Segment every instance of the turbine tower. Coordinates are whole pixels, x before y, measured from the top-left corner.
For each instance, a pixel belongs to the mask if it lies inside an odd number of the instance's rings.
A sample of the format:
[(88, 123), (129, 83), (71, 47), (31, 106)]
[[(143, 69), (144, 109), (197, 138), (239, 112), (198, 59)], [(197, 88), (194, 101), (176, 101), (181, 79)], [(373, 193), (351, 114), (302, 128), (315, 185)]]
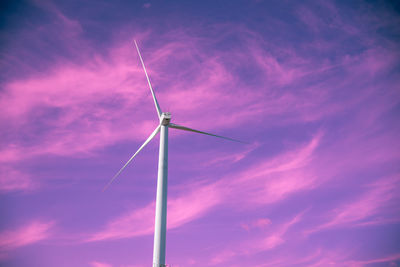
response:
[(152, 95), (159, 120), (159, 124), (156, 128), (142, 145), (115, 175), (104, 188), (104, 192), (108, 187), (120, 174), (140, 151), (160, 132), (159, 154), (157, 188), (155, 220), (154, 241), (153, 258), (153, 267), (165, 267), (166, 234), (167, 212), (167, 185), (168, 163), (168, 129), (170, 128), (198, 133), (212, 136), (243, 143), (243, 142), (234, 139), (197, 130), (171, 123), (171, 114), (168, 112), (162, 112), (155, 95), (141, 55), (136, 41), (134, 41), (148, 84)]

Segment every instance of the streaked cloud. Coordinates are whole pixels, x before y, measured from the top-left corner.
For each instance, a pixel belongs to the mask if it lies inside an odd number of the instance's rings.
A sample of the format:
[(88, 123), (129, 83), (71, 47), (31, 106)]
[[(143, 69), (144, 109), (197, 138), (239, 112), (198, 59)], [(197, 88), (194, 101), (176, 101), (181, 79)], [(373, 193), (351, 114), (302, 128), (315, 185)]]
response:
[[(144, 155), (135, 175), (146, 177), (114, 187), (107, 195), (97, 195), (108, 168), (131, 152), (131, 147), (139, 146), (155, 127), (158, 120), (132, 40), (138, 41), (162, 110), (172, 112), (173, 121), (186, 126), (243, 140), (251, 143), (238, 147), (228, 144), (221, 149), (211, 141), (175, 131), (169, 136), (176, 146), (169, 153), (176, 160), (169, 190), (168, 223), (170, 239), (168, 256), (173, 266), (199, 265), (210, 266), (360, 266), (372, 264), (397, 264), (400, 259), (392, 236), (396, 236), (400, 219), (398, 205), (400, 148), (398, 118), (400, 77), (398, 73), (400, 58), (397, 36), (400, 19), (390, 2), (381, 5), (364, 1), (352, 3), (315, 2), (284, 4), (261, 1), (251, 1), (242, 5), (235, 4), (206, 6), (202, 2), (172, 6), (161, 1), (123, 4), (99, 1), (77, 9), (73, 2), (29, 1), (10, 10), (24, 14), (7, 14), (2, 34), (0, 107), (0, 192), (7, 212), (0, 235), (1, 256), (11, 255), (14, 250), (28, 260), (35, 257), (41, 264), (62, 259), (69, 265), (114, 266), (145, 266), (140, 249), (149, 246), (154, 222), (154, 180), (147, 179), (147, 168), (157, 160)], [(45, 240), (53, 237), (54, 222), (32, 221), (35, 215), (57, 219), (61, 232), (48, 254), (39, 259), (35, 253)], [(26, 225), (15, 227), (14, 221), (26, 221)], [(73, 182), (73, 189), (64, 185)]]
[[(354, 200), (350, 201), (343, 205), (334, 209), (329, 212), (330, 220), (322, 225), (316, 227), (309, 231), (310, 233), (323, 230), (328, 228), (343, 227), (350, 227), (368, 225), (375, 225), (399, 222), (400, 218), (399, 216), (391, 217), (384, 219), (380, 218), (385, 212), (390, 205), (394, 205), (400, 200), (396, 192), (399, 187), (400, 177), (397, 175), (392, 177), (381, 179), (376, 182), (374, 182), (368, 186), (366, 192)], [(398, 213), (400, 210), (395, 208), (394, 212), (396, 209)]]
[(0, 253), (1, 257), (5, 257), (8, 253), (10, 251), (20, 247), (36, 243), (45, 239), (49, 238), (51, 235), (51, 231), (54, 224), (54, 221), (46, 222), (42, 222), (36, 221), (28, 224), (19, 228), (11, 230), (7, 230), (0, 233), (0, 249), (1, 249)]
[(6, 165), (2, 165), (4, 166), (0, 166), (0, 191), (6, 192), (15, 191), (28, 191), (36, 188), (35, 184), (27, 173), (22, 172), (15, 168), (10, 167)]
[[(211, 258), (210, 262), (212, 265), (221, 264), (227, 264), (227, 262), (234, 262), (235, 257), (246, 256), (250, 256), (264, 251), (268, 251), (276, 248), (286, 242), (286, 238), (285, 236), (292, 226), (301, 221), (301, 218), (305, 212), (301, 212), (291, 219), (291, 220), (278, 224), (268, 221), (268, 224), (272, 224), (267, 229), (259, 228), (255, 237), (250, 237), (243, 241), (239, 244), (232, 244), (225, 247), (222, 251)], [(265, 219), (257, 219), (254, 223), (260, 224), (265, 224)]]
[[(234, 200), (242, 199), (240, 206), (251, 206), (272, 203), (283, 199), (291, 194), (304, 190), (308, 190), (314, 186), (312, 180), (301, 180), (302, 176), (293, 176), (293, 170), (304, 167), (311, 156), (314, 148), (315, 148), (320, 137), (318, 135), (302, 148), (295, 148), (294, 151), (280, 155), (273, 159), (262, 164), (258, 164), (258, 168), (249, 167), (249, 171), (245, 171), (234, 176), (222, 177), (217, 182), (186, 185), (179, 197), (171, 198), (168, 201), (168, 228), (172, 229), (185, 224), (204, 215), (214, 207), (218, 205), (229, 205)], [(111, 221), (103, 230), (92, 235), (88, 240), (93, 241), (110, 239), (129, 238), (135, 236), (153, 233), (155, 203), (152, 203), (142, 208), (136, 209)], [(253, 197), (242, 198), (243, 193)], [(186, 188), (195, 188), (188, 191)], [(259, 224), (264, 223), (260, 220)]]
[(112, 265), (102, 262), (95, 261), (91, 261), (93, 262), (90, 262), (90, 266), (93, 267), (112, 267)]

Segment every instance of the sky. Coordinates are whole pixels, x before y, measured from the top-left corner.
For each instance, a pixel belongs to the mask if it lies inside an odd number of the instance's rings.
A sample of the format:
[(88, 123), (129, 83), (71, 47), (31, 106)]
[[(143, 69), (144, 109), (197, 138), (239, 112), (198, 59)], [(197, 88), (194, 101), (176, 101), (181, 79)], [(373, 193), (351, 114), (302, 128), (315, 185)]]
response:
[(0, 266), (61, 267), (143, 267), (152, 265), (154, 220), (159, 138), (154, 138), (105, 192), (101, 190), (158, 125), (157, 114), (133, 40), (137, 40), (162, 111), (171, 113), (173, 123), (245, 141), (245, 144), (174, 129), (169, 130), (168, 212), (166, 263), (173, 267), (202, 266), (400, 266), (400, 48), (400, 4), (388, 1), (285, 1), (271, 0), (227, 1), (91, 1), (28, 0), (24, 1), (2, 1), (0, 23)]

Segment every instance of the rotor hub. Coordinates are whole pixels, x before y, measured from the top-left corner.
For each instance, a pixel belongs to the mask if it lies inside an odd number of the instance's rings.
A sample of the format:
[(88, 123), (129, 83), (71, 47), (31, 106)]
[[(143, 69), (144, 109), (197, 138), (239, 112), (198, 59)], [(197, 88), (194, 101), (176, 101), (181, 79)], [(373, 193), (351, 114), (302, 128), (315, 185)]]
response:
[(163, 112), (160, 117), (160, 124), (166, 126), (170, 123), (171, 117), (171, 113), (169, 112)]

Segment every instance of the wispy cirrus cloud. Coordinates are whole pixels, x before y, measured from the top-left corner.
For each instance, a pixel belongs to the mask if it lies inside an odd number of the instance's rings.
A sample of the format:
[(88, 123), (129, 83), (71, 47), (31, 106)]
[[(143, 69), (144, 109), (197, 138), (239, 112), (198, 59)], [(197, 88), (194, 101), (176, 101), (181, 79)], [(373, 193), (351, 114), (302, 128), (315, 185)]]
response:
[(331, 228), (344, 227), (350, 227), (372, 225), (378, 225), (396, 222), (400, 222), (400, 217), (398, 216), (392, 217), (400, 210), (392, 207), (391, 214), (387, 215), (382, 218), (382, 215), (385, 215), (388, 208), (398, 202), (399, 198), (396, 193), (399, 186), (400, 179), (397, 175), (388, 178), (380, 179), (367, 186), (366, 192), (354, 200), (335, 208), (329, 212), (331, 219), (327, 222), (322, 224), (308, 231), (308, 233), (311, 233)]
[[(88, 135), (99, 138), (108, 133), (114, 142), (128, 137), (118, 134), (123, 131), (132, 134), (124, 125), (128, 124), (127, 113), (143, 116), (138, 110), (127, 108), (131, 106), (139, 106), (150, 113), (151, 105), (141, 105), (143, 98), (148, 95), (147, 87), (134, 50), (130, 41), (115, 45), (107, 59), (99, 55), (83, 62), (64, 64), (59, 66), (47, 78), (39, 75), (23, 80), (7, 83), (1, 99), (4, 106), (3, 116), (13, 118), (21, 124), (40, 115), (43, 126), (47, 126), (51, 133), (60, 128), (70, 131), (58, 132), (58, 135), (70, 134), (73, 130), (82, 135)], [(260, 89), (268, 91), (266, 95), (256, 90), (236, 90), (244, 85), (235, 76), (235, 71), (230, 68), (224, 57), (209, 57), (201, 46), (184, 31), (178, 31), (177, 37), (184, 42), (172, 42), (157, 48), (148, 57), (150, 73), (158, 85), (165, 79), (166, 69), (175, 70), (176, 66), (170, 67), (168, 58), (172, 55), (178, 55), (178, 62), (187, 57), (193, 58), (200, 57), (201, 61), (193, 61), (188, 70), (173, 72), (179, 75), (166, 93), (163, 86), (157, 92), (161, 104), (172, 106), (178, 117), (186, 122), (202, 109), (202, 120), (196, 123), (201, 127), (227, 126), (262, 113), (268, 115), (303, 114), (300, 120), (307, 118), (308, 114), (325, 114), (321, 110), (336, 110), (325, 103), (331, 94), (320, 91), (319, 86), (297, 91), (283, 90), (276, 86)], [(289, 61), (279, 62), (272, 54), (261, 55), (266, 53), (255, 40), (248, 39), (248, 48), (254, 60), (254, 67), (272, 75), (265, 80), (280, 79), (289, 80), (283, 77), (292, 71), (282, 70), (294, 64)], [(302, 73), (310, 73), (312, 62), (298, 66)], [(204, 112), (206, 106), (210, 110), (226, 110), (215, 117), (214, 112), (210, 120), (211, 111)], [(86, 150), (92, 150), (105, 143), (101, 141), (97, 144), (88, 145)], [(241, 57), (242, 51), (231, 51)], [(296, 76), (290, 83), (301, 79)], [(363, 62), (359, 66), (372, 66)], [(196, 73), (196, 77), (189, 77), (190, 73)], [(116, 105), (120, 106), (119, 110), (113, 109)], [(51, 146), (52, 142), (48, 141), (46, 146)], [(235, 95), (229, 92), (235, 89)], [(159, 71), (152, 73), (152, 68)], [(118, 130), (110, 133), (110, 129)], [(196, 48), (188, 49), (189, 45)], [(94, 130), (88, 129), (89, 124)], [(45, 154), (49, 150), (43, 149)], [(374, 56), (375, 60), (381, 58)], [(233, 111), (236, 116), (231, 116)], [(49, 152), (57, 150), (53, 148)]]
[[(234, 257), (248, 256), (256, 254), (264, 251), (268, 251), (276, 248), (286, 242), (285, 236), (292, 226), (293, 226), (302, 220), (303, 212), (301, 212), (290, 220), (285, 222), (275, 223), (268, 220), (266, 221), (265, 218), (257, 219), (251, 224), (257, 227), (250, 230), (258, 232), (256, 236), (249, 237), (244, 241), (239, 244), (233, 244), (224, 248), (221, 252), (213, 256), (210, 261), (210, 265), (227, 264), (227, 262), (233, 262)], [(269, 227), (268, 228), (264, 228), (266, 222)], [(247, 232), (250, 228), (245, 228)], [(262, 227), (260, 228), (260, 223)]]
[(17, 229), (13, 230), (7, 230), (0, 233), (0, 257), (6, 257), (9, 251), (16, 249), (20, 247), (32, 244), (48, 238), (51, 236), (51, 231), (54, 224), (54, 221), (46, 222), (35, 221), (28, 224)]
[[(266, 160), (264, 164), (258, 164), (257, 168), (249, 168), (249, 171), (244, 171), (234, 176), (224, 177), (217, 181), (212, 183), (200, 182), (193, 183), (184, 187), (179, 187), (182, 191), (172, 198), (168, 199), (168, 229), (176, 228), (202, 216), (218, 205), (231, 205), (232, 200), (235, 201), (242, 199), (240, 208), (246, 207), (273, 203), (279, 201), (292, 194), (304, 190), (309, 190), (315, 186), (315, 180), (310, 179), (306, 176), (302, 177), (296, 170), (303, 168), (308, 164), (316, 147), (321, 137), (317, 135), (307, 144), (300, 148), (296, 148), (292, 151), (276, 157), (270, 160)], [(129, 238), (136, 236), (149, 234), (153, 232), (155, 203), (151, 203), (142, 208), (136, 209), (112, 220), (106, 225), (105, 229), (91, 235), (87, 240), (90, 241), (97, 241), (111, 239)], [(242, 193), (254, 196), (251, 198), (241, 198)], [(196, 188), (188, 192), (187, 188)], [(297, 176), (293, 176), (295, 170), (297, 174)]]
[(347, 252), (340, 249), (332, 250), (324, 250), (318, 249), (316, 252), (309, 255), (300, 260), (296, 260), (292, 261), (290, 260), (286, 262), (287, 264), (303, 266), (323, 267), (324, 266), (340, 266), (359, 267), (368, 266), (372, 264), (381, 264), (385, 263), (384, 267), (385, 266), (397, 266), (397, 262), (400, 258), (400, 254), (396, 253), (377, 258), (374, 258), (369, 256), (364, 258), (370, 258), (363, 260), (348, 260), (353, 256)]
[[(221, 196), (218, 187), (214, 184), (208, 185), (198, 186), (198, 189), (187, 192), (181, 196), (173, 198), (168, 200), (168, 218), (167, 225), (168, 229), (174, 229), (195, 219), (198, 218), (208, 211), (216, 205), (221, 202)], [(105, 229), (91, 235), (86, 241), (96, 241), (112, 239), (130, 238), (136, 236), (145, 235), (153, 233), (154, 225), (155, 204), (154, 202), (142, 208), (134, 210), (114, 219), (106, 225)]]
[[(316, 149), (322, 137), (322, 133), (318, 133), (307, 143), (301, 146), (292, 148), (273, 158), (264, 160), (257, 163), (238, 174), (232, 182), (232, 186), (239, 199), (247, 199), (247, 201), (241, 204), (252, 205), (256, 204), (261, 205), (277, 202), (294, 193), (305, 190), (310, 190), (320, 183), (317, 178), (317, 176), (313, 171), (312, 164)], [(239, 196), (246, 195), (246, 198)]]
[[(389, 49), (373, 49), (356, 56), (343, 56), (338, 62), (326, 63), (289, 50), (276, 55), (272, 52), (278, 48), (267, 44), (271, 51), (265, 49), (258, 36), (244, 28), (240, 28), (245, 46), (232, 46), (228, 54), (209, 55), (208, 46), (215, 45), (213, 41), (202, 42), (183, 29), (173, 31), (176, 40), (151, 48), (152, 53), (148, 53), (148, 49), (142, 49), (161, 106), (172, 111), (177, 122), (206, 130), (217, 130), (266, 120), (274, 125), (296, 122), (306, 123), (333, 116), (356, 105), (353, 101), (327, 101), (336, 98), (337, 90), (331, 84), (341, 87), (354, 83), (357, 77), (373, 72), (389, 69), (400, 56)], [(38, 74), (21, 79), (7, 81), (0, 97), (2, 127), (7, 129), (5, 144), (1, 150), (0, 161), (8, 163), (19, 162), (25, 158), (49, 155), (77, 157), (88, 156), (97, 150), (120, 142), (144, 139), (157, 123), (144, 76), (131, 42), (125, 40), (114, 44), (107, 56), (99, 54), (72, 62), (58, 61), (55, 68), (45, 76)], [(256, 88), (244, 81), (242, 65), (249, 67), (247, 71), (266, 74), (254, 76), (259, 83), (269, 85)], [(338, 80), (335, 71), (350, 68), (352, 74)], [(46, 9), (52, 10), (63, 24), (76, 24), (67, 21), (50, 5), (46, 5)], [(326, 81), (311, 82), (315, 73), (326, 75)], [(235, 34), (224, 26), (220, 26), (225, 33), (222, 38)], [(296, 83), (296, 91), (287, 87)], [(82, 49), (88, 49), (84, 43), (79, 43)], [(362, 92), (362, 88), (356, 88), (354, 92)], [(147, 34), (137, 34), (145, 39)], [(187, 65), (183, 71), (180, 63)]]
[(289, 229), (300, 220), (301, 216), (302, 215), (297, 215), (291, 220), (282, 224), (276, 228), (266, 235), (266, 237), (260, 238), (257, 240), (253, 240), (247, 244), (244, 249), (246, 250), (246, 253), (250, 253), (253, 254), (262, 251), (270, 250), (275, 248), (281, 245), (286, 242), (285, 238), (284, 236)]
[(90, 266), (93, 267), (111, 267), (113, 266), (107, 263), (96, 261), (92, 261), (91, 263), (90, 261)]
[[(324, 157), (325, 151), (319, 147), (323, 136), (320, 131), (307, 143), (270, 159), (263, 160), (232, 177), (227, 178), (221, 177), (220, 181), (202, 186), (198, 191), (184, 194), (179, 198), (170, 199), (169, 227), (173, 228), (178, 227), (203, 215), (213, 207), (219, 205), (226, 205), (230, 199), (241, 199), (240, 204), (247, 207), (258, 205), (270, 204), (284, 199), (292, 194), (306, 190), (312, 190), (342, 171), (346, 172), (347, 168), (329, 168)], [(154, 203), (143, 208), (116, 219), (107, 226), (105, 230), (93, 235), (91, 241), (119, 238), (123, 238), (152, 233), (152, 227), (148, 227), (153, 220)], [(271, 245), (279, 243), (280, 238), (272, 236), (266, 243)], [(361, 164), (357, 158), (350, 159), (344, 156), (343, 160)], [(208, 198), (197, 201), (195, 196), (210, 196)], [(241, 198), (241, 194), (252, 197)], [(131, 225), (137, 225), (134, 230)], [(149, 218), (144, 221), (144, 217)]]
[(18, 169), (10, 167), (4, 164), (0, 166), (0, 191), (7, 192), (14, 191), (18, 191), (22, 190), (27, 191), (35, 189), (36, 187), (35, 183), (32, 180), (30, 176), (26, 173), (18, 170)]
[(271, 224), (271, 220), (267, 218), (260, 218), (251, 222), (241, 223), (240, 227), (241, 226), (244, 229), (248, 231), (253, 228), (258, 228), (263, 229), (267, 227), (267, 226)]
[(358, 260), (353, 260), (345, 262), (345, 264), (347, 264), (352, 267), (360, 267), (376, 263), (376, 264), (381, 263), (387, 263), (389, 267), (390, 266), (397, 266), (397, 263), (400, 259), (400, 253), (396, 253), (396, 254), (389, 255), (385, 257), (372, 259), (366, 260), (362, 260), (356, 261)]
[[(398, 261), (398, 254), (383, 253), (375, 259), (354, 256), (348, 249), (349, 238), (345, 237), (342, 244), (333, 244), (330, 234), (343, 230), (361, 232), (371, 225), (376, 236), (388, 223), (398, 223), (398, 178), (386, 179), (398, 165), (400, 154), (396, 113), (399, 105), (398, 44), (391, 36), (400, 19), (371, 11), (369, 3), (357, 3), (357, 11), (342, 3), (301, 3), (288, 7), (273, 20), (264, 12), (257, 25), (229, 22), (204, 26), (201, 21), (160, 31), (154, 22), (147, 30), (140, 19), (122, 23), (141, 27), (138, 31), (121, 27), (121, 37), (109, 43), (109, 36), (97, 36), (89, 41), (85, 35), (104, 30), (115, 32), (115, 23), (109, 28), (101, 26), (91, 17), (89, 8), (84, 10), (84, 19), (67, 4), (59, 5), (38, 1), (34, 4), (42, 9), (44, 23), (33, 23), (24, 17), (21, 22), (31, 24), (15, 34), (2, 34), (7, 47), (0, 55), (4, 66), (1, 73), (0, 112), (1, 141), (0, 148), (0, 191), (5, 192), (38, 189), (44, 181), (36, 165), (30, 173), (20, 166), (26, 163), (48, 166), (48, 159), (54, 160), (98, 156), (97, 152), (106, 148), (108, 157), (124, 144), (140, 142), (153, 130), (157, 121), (149, 91), (131, 39), (137, 38), (163, 111), (172, 111), (174, 122), (218, 134), (235, 133), (233, 137), (254, 143), (235, 153), (231, 151), (212, 153), (206, 149), (179, 162), (186, 170), (230, 167), (220, 172), (207, 172), (185, 178), (184, 172), (177, 177), (183, 186), (170, 185), (168, 221), (169, 229), (192, 227), (197, 219), (198, 238), (203, 234), (199, 225), (205, 221), (212, 226), (213, 246), (218, 247), (219, 238), (226, 245), (225, 237), (212, 224), (239, 224), (245, 230), (229, 234), (234, 240), (233, 245), (207, 251), (207, 256), (200, 255), (204, 244), (188, 243), (194, 250), (192, 264), (226, 264), (233, 266), (347, 266)], [(85, 237), (79, 245), (90, 249), (104, 245), (89, 242), (128, 238), (152, 234), (154, 219), (154, 203), (150, 201), (135, 210), (127, 209)], [(86, 256), (83, 263), (99, 267), (115, 263), (110, 259), (94, 258), (91, 263)], [(311, 205), (310, 211), (298, 217), (293, 213), (294, 207)], [(230, 214), (229, 222), (213, 217), (217, 208)], [(153, 11), (161, 6), (153, 2), (150, 9), (141, 3), (135, 10)], [(297, 234), (312, 228), (318, 233), (297, 238)], [(72, 177), (70, 166), (56, 170)], [(47, 205), (49, 195), (44, 192), (39, 205)], [(113, 5), (99, 1), (96, 6), (104, 5), (109, 13)], [(60, 210), (71, 201), (55, 203)], [(84, 207), (80, 203), (74, 207), (80, 213)], [(336, 191), (324, 199), (324, 191)], [(246, 212), (253, 218), (242, 222)], [(102, 206), (102, 216), (111, 211)], [(344, 246), (342, 250), (333, 250), (332, 246)], [(69, 17), (61, 11), (75, 12)], [(264, 11), (260, 2), (256, 1), (260, 11)], [(173, 140), (180, 132), (170, 134)], [(6, 198), (13, 198), (15, 194), (6, 194)], [(120, 195), (112, 201), (122, 201)]]

